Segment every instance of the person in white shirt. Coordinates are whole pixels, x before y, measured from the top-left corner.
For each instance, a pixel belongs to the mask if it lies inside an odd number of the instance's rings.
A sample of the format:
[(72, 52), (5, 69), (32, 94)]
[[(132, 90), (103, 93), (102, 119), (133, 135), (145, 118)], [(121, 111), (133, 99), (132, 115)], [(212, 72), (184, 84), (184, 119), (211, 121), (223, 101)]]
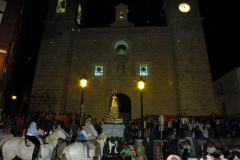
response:
[(208, 130), (205, 125), (204, 125), (201, 130), (202, 134), (202, 139), (203, 139), (206, 141), (206, 145), (205, 143), (206, 147), (207, 148), (209, 141), (209, 135)]
[(208, 145), (207, 152), (208, 154), (212, 154), (216, 149), (213, 145), (213, 143), (211, 142), (209, 142), (209, 147)]

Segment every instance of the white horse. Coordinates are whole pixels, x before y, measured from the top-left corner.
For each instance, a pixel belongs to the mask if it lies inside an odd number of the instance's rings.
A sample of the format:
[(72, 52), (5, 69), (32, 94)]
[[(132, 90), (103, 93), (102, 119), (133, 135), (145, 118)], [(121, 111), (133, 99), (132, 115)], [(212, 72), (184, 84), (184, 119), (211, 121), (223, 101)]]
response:
[[(25, 140), (20, 137), (14, 137), (7, 140), (1, 145), (2, 149), (3, 160), (11, 160), (17, 156), (18, 157), (24, 160), (32, 160), (32, 152), (33, 154), (34, 145), (29, 146), (29, 147), (25, 145)], [(54, 130), (52, 134), (46, 137), (49, 143), (47, 144), (41, 145), (40, 150), (40, 154), (41, 154), (40, 158), (37, 159), (42, 160), (50, 160), (52, 153), (58, 142), (59, 138), (66, 139), (67, 136), (68, 138), (68, 135), (64, 130), (59, 127), (59, 128)]]
[[(87, 157), (87, 150), (84, 144), (83, 144), (79, 142), (76, 142), (70, 145), (65, 147), (61, 156), (60, 155), (61, 159), (64, 154), (65, 154), (67, 160), (85, 160)], [(90, 148), (89, 155), (92, 159), (94, 156), (98, 156), (98, 160), (100, 160), (102, 158), (103, 154), (104, 143), (106, 142), (108, 132), (103, 131), (99, 136), (101, 140), (98, 140), (99, 145), (100, 143), (101, 155), (95, 155), (95, 147), (90, 143), (89, 142)]]

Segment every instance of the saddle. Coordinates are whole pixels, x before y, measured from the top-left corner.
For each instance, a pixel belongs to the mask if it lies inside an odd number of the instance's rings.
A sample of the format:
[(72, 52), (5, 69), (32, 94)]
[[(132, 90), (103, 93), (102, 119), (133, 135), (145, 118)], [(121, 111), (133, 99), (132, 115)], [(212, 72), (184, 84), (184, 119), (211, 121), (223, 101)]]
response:
[[(26, 139), (25, 141), (27, 146), (34, 146), (34, 145), (30, 140)], [(41, 138), (38, 138), (39, 142), (40, 142), (40, 146), (43, 145), (43, 142)]]
[(88, 142), (87, 142), (90, 148), (90, 151), (93, 150), (95, 151), (95, 147), (92, 143)]

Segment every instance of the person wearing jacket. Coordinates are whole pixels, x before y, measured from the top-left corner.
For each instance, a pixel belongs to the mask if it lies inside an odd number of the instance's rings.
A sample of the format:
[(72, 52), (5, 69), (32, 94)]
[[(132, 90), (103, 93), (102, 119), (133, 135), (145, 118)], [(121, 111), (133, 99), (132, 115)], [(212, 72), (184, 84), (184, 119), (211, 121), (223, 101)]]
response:
[(77, 136), (77, 142), (81, 142), (82, 143), (86, 146), (87, 150), (87, 158), (90, 158), (89, 153), (90, 147), (85, 139), (85, 137), (89, 137), (93, 134), (91, 133), (87, 134), (85, 131), (85, 124), (81, 124), (83, 125), (80, 125), (80, 130)]
[(36, 120), (34, 119), (31, 123), (27, 131), (26, 138), (29, 140), (35, 145), (32, 156), (32, 160), (33, 160), (37, 159), (39, 151), (40, 145), (40, 143), (36, 136), (37, 135), (44, 135), (38, 131), (37, 128)]

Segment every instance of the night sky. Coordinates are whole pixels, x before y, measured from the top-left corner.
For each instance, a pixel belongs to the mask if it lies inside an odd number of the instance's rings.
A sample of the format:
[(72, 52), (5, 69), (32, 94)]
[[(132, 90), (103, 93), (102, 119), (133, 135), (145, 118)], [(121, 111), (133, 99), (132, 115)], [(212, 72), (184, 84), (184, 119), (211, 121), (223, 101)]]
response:
[[(213, 82), (233, 69), (240, 66), (240, 9), (239, 0), (199, 0), (199, 4), (201, 15), (203, 18), (203, 25), (206, 41)], [(84, 27), (106, 27), (115, 20), (115, 4), (124, 3), (129, 6), (129, 10), (128, 17), (129, 21), (135, 23), (136, 26), (144, 26), (165, 25), (164, 12), (162, 9), (163, 0), (87, 0), (87, 8)], [(42, 34), (44, 27), (44, 21), (46, 16), (49, 0), (43, 0), (35, 1), (30, 1), (30, 8), (26, 11), (28, 12), (25, 42), (25, 49), (21, 53), (22, 55), (20, 59), (21, 63), (17, 85), (15, 90), (22, 93), (22, 90), (31, 87), (33, 80)]]

